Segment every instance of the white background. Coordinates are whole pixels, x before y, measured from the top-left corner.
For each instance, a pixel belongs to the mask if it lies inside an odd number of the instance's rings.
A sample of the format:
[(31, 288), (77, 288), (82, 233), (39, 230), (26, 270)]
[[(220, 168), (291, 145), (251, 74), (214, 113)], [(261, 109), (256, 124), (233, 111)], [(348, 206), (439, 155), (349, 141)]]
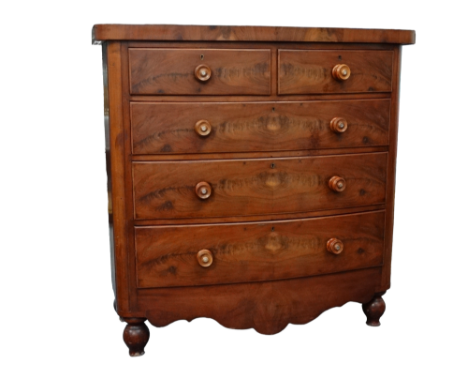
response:
[[(178, 381), (423, 381), (466, 381), (467, 335), (467, 209), (468, 69), (466, 14), (461, 1), (432, 2), (412, 1), (220, 1), (159, 1), (11, 1), (2, 3), (0, 22), (2, 41), (1, 55), (0, 244), (0, 380), (5, 381), (120, 381), (139, 380)], [(328, 311), (307, 326), (289, 326), (277, 336), (263, 336), (252, 330), (241, 331), (229, 330), (209, 319), (198, 319), (190, 323), (180, 321), (161, 329), (150, 327), (151, 337), (144, 357), (130, 358), (121, 337), (124, 326), (118, 319), (112, 307), (104, 143), (101, 47), (91, 45), (91, 30), (94, 23), (136, 23), (303, 26), (416, 29), (417, 45), (403, 47), (392, 288), (386, 295), (387, 309), (380, 328), (367, 328), (360, 304), (351, 303)]]

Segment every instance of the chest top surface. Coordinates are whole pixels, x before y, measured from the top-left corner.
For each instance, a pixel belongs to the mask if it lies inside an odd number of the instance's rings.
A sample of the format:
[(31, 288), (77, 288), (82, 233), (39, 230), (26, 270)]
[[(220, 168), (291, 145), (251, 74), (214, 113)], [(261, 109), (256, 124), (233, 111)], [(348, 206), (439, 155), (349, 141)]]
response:
[(312, 42), (335, 43), (364, 43), (397, 44), (405, 45), (415, 43), (415, 30), (369, 29), (343, 28), (316, 28), (294, 27), (246, 26), (215, 26), (193, 25), (138, 25), (116, 24), (98, 24), (93, 27), (92, 38), (94, 44), (98, 44), (103, 41), (122, 40), (145, 41), (239, 41), (288, 42)]

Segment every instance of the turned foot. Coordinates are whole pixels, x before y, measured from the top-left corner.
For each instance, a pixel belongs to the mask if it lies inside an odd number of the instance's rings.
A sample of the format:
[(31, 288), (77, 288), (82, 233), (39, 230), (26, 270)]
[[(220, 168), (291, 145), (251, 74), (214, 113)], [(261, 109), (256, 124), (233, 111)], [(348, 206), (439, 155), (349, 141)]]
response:
[(129, 353), (131, 357), (140, 356), (145, 354), (144, 349), (149, 339), (150, 335), (148, 327), (145, 324), (146, 319), (142, 318), (124, 318), (124, 321), (128, 323), (124, 330), (123, 335), (124, 342), (125, 342), (129, 349)]
[(367, 318), (367, 325), (372, 326), (380, 326), (380, 322), (379, 320), (384, 313), (386, 306), (385, 302), (381, 296), (386, 292), (382, 292), (374, 295), (371, 301), (367, 303), (362, 305), (363, 310)]

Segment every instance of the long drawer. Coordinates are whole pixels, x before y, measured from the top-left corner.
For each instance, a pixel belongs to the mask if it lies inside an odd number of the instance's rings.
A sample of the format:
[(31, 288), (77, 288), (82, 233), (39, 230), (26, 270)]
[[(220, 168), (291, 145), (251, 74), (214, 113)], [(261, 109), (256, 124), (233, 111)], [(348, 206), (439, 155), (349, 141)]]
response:
[(392, 88), (392, 70), (393, 52), (373, 50), (366, 51), (350, 50), (279, 50), (278, 93), (284, 95), (295, 94), (345, 93), (391, 92)]
[(376, 212), (322, 218), (235, 224), (181, 226), (135, 227), (137, 266), (137, 281), (140, 288), (221, 284), (270, 280), (276, 280), (317, 275), (382, 265), (385, 213), (380, 211)]
[(130, 90), (131, 94), (179, 95), (269, 95), (271, 91), (271, 51), (267, 49), (149, 49), (131, 48), (129, 52)]
[(388, 145), (388, 134), (390, 101), (386, 100), (338, 101), (230, 103), (131, 103), (132, 146), (134, 154), (212, 153), (233, 152), (298, 150), (311, 149), (368, 147)]
[(134, 213), (136, 219), (153, 219), (225, 217), (313, 211), (381, 204), (385, 202), (385, 189), (387, 165), (387, 153), (364, 154), (272, 159), (219, 160), (133, 162)]

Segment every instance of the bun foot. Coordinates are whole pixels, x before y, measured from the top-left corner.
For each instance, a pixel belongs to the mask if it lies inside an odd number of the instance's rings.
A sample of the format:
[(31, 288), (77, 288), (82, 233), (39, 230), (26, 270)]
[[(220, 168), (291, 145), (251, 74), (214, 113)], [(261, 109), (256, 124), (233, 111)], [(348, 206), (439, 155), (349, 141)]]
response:
[(141, 356), (145, 354), (144, 349), (149, 339), (150, 335), (149, 329), (145, 324), (146, 318), (124, 318), (123, 320), (128, 323), (123, 332), (123, 338), (125, 343), (129, 349), (130, 356), (134, 357)]
[(385, 301), (383, 300), (382, 295), (386, 292), (382, 292), (374, 295), (373, 299), (367, 303), (362, 305), (363, 310), (367, 318), (366, 324), (370, 326), (374, 326), (375, 327), (380, 326), (380, 317), (384, 314), (386, 307)]

